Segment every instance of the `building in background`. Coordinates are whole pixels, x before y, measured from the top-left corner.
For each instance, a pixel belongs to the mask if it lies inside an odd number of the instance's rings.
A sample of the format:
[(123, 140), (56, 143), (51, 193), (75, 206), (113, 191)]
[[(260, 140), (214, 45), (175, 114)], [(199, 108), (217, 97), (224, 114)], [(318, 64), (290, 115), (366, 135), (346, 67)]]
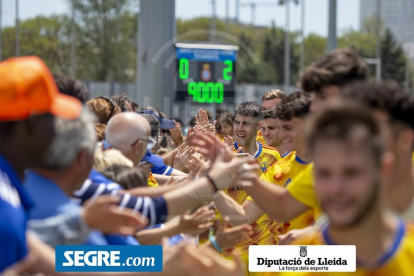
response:
[(362, 31), (364, 28), (364, 22), (377, 15), (377, 3), (380, 1), (381, 18), (387, 28), (389, 28), (392, 32), (397, 41), (401, 43), (406, 52), (411, 59), (414, 60), (414, 0), (360, 0), (360, 27)]

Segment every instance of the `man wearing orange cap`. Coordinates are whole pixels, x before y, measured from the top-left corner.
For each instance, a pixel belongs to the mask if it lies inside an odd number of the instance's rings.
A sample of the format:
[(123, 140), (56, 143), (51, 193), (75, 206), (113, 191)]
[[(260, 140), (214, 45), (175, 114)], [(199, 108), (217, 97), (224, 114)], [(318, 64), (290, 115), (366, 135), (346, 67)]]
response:
[(70, 119), (75, 118), (80, 114), (82, 107), (80, 102), (76, 99), (59, 93), (51, 75), (45, 64), (38, 57), (25, 57), (23, 58), (12, 58), (0, 64), (0, 195), (0, 211), (2, 218), (0, 224), (0, 244), (4, 245), (0, 248), (0, 273), (9, 266), (23, 259), (27, 255), (26, 238), (26, 228), (27, 212), (32, 204), (21, 183), (26, 169), (37, 165), (42, 161), (55, 135), (53, 119), (54, 115)]

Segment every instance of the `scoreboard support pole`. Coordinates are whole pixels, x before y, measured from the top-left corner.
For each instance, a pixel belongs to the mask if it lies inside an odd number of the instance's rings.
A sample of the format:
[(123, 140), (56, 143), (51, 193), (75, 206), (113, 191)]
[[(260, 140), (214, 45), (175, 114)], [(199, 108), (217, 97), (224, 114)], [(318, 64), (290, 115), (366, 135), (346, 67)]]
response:
[(176, 32), (175, 17), (175, 0), (140, 0), (139, 24), (138, 37), (138, 59), (136, 92), (134, 98), (140, 107), (151, 106), (162, 109), (168, 116), (170, 115), (172, 103), (174, 99), (174, 83), (175, 63), (170, 64), (166, 69), (167, 62), (175, 53), (174, 41)]

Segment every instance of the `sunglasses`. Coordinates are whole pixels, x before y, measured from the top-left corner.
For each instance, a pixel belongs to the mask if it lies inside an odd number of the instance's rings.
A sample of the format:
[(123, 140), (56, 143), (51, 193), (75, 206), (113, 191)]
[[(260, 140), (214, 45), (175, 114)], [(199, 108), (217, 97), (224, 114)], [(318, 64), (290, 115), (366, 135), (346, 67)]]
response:
[(98, 97), (98, 99), (103, 99), (109, 103), (111, 107), (111, 110), (109, 118), (111, 118), (113, 115), (116, 104), (113, 101), (106, 97), (102, 96)]
[(135, 146), (139, 141), (147, 142), (147, 150), (151, 150), (154, 144), (155, 144), (155, 140), (152, 138), (148, 138), (150, 139), (140, 139), (136, 140), (132, 145), (131, 143), (131, 147)]

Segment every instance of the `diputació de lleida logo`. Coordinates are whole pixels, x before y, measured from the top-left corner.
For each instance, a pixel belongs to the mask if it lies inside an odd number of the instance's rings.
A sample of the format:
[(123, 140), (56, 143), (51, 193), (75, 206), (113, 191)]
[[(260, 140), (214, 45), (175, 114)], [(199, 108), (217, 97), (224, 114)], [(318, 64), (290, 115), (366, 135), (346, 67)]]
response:
[(300, 256), (302, 257), (306, 257), (307, 255), (307, 246), (300, 246)]

